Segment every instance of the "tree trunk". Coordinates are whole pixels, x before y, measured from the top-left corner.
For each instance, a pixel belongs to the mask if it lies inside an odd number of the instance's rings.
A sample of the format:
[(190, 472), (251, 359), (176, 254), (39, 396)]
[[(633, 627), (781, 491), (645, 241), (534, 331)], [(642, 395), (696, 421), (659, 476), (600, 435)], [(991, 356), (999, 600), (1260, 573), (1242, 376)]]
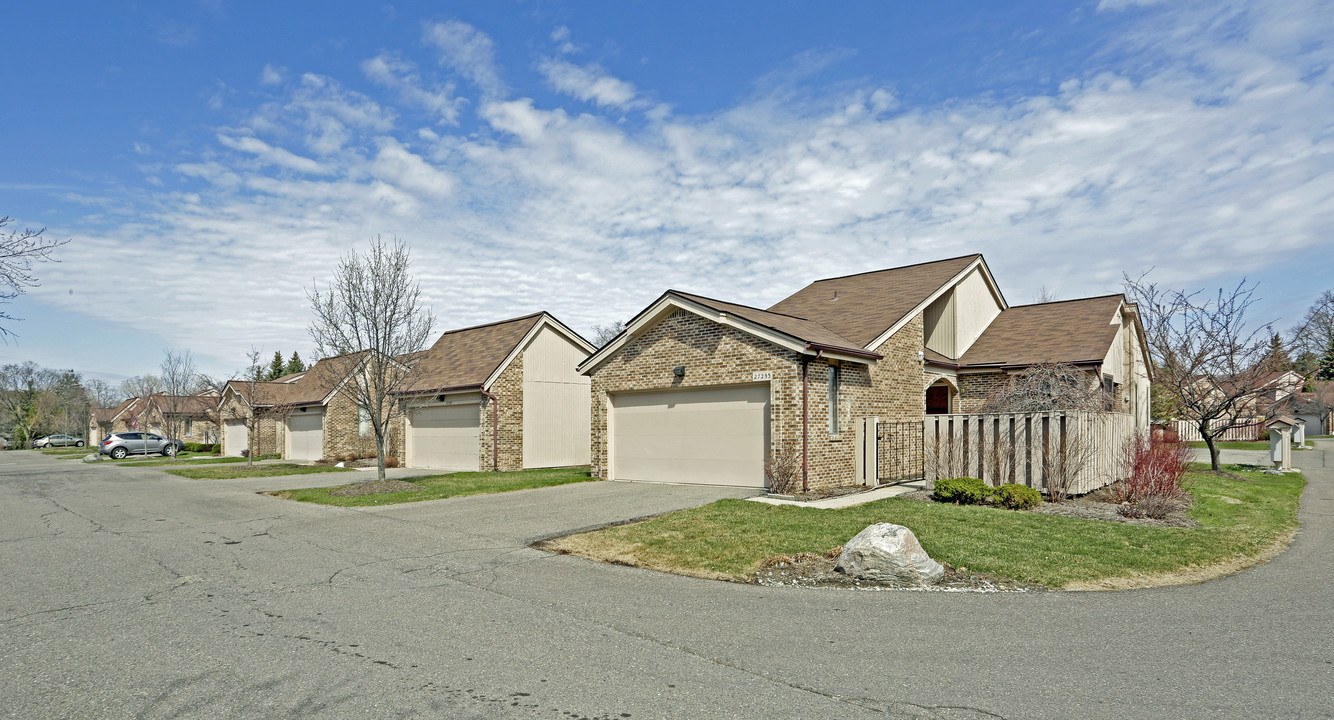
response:
[(385, 440), (384, 433), (380, 427), (374, 427), (377, 452), (377, 481), (384, 481), (386, 473), (385, 460)]
[(1216, 472), (1221, 471), (1220, 458), (1221, 451), (1217, 446), (1215, 438), (1211, 436), (1203, 436), (1210, 453), (1211, 469)]

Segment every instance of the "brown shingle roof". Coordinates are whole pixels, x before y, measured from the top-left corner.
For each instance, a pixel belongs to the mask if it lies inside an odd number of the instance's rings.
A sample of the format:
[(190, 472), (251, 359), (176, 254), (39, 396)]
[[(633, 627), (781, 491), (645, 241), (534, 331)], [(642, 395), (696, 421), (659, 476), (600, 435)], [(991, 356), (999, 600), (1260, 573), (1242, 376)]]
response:
[(1047, 362), (1081, 363), (1101, 361), (1106, 355), (1120, 327), (1112, 322), (1125, 296), (1117, 294), (1107, 296), (1012, 307), (1002, 311), (960, 359), (960, 367), (965, 369), (971, 366), (1024, 366)]
[(973, 255), (816, 281), (769, 308), (770, 312), (780, 313), (812, 321), (863, 348), (903, 318), (932, 294), (981, 256)]
[(457, 388), (480, 387), (535, 325), (542, 319), (544, 313), (539, 312), (517, 318), (446, 332), (425, 353), (418, 357), (399, 394), (424, 393)]
[(255, 398), (250, 397), (252, 382), (237, 379), (228, 383), (251, 406), (262, 407), (313, 405), (320, 404), (333, 388), (337, 386), (362, 359), (367, 351), (362, 351), (344, 355), (321, 359), (295, 382), (270, 381), (253, 383)]
[(193, 395), (187, 396), (180, 396), (157, 394), (152, 397), (151, 402), (161, 413), (195, 417), (207, 417), (216, 406), (218, 400), (214, 397)]
[(804, 342), (861, 355), (867, 354), (861, 345), (828, 329), (817, 322), (776, 312), (720, 301), (705, 297), (676, 291), (668, 291), (673, 294), (708, 307), (716, 311), (730, 314), (771, 329)]

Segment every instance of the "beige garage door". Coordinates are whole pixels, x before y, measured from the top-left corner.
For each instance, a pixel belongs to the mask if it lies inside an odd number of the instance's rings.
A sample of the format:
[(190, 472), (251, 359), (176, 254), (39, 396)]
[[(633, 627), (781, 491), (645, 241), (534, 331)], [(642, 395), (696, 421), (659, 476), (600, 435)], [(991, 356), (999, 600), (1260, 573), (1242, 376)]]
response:
[(479, 404), (464, 404), (460, 405), (419, 408), (411, 410), (408, 446), (409, 450), (408, 467), (418, 467), (475, 471), (479, 469)]
[(287, 426), (288, 450), (288, 458), (295, 460), (313, 460), (320, 459), (323, 454), (323, 412), (308, 412), (295, 412), (288, 417)]
[(612, 441), (612, 475), (614, 479), (683, 483), (764, 487), (763, 461), (768, 444), (769, 386), (750, 386), (613, 396)]
[(224, 442), (227, 455), (240, 456), (248, 446), (248, 428), (245, 420), (228, 420), (225, 424), (225, 433)]

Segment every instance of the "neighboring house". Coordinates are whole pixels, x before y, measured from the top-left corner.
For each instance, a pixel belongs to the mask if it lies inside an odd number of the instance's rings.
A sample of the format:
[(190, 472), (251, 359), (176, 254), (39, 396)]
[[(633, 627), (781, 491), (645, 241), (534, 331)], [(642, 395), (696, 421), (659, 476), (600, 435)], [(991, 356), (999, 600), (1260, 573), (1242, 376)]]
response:
[(1334, 406), (1323, 400), (1314, 392), (1310, 393), (1298, 392), (1287, 396), (1270, 407), (1271, 415), (1285, 415), (1304, 425), (1306, 437), (1331, 434), (1331, 422), (1334, 418)]
[(592, 473), (612, 479), (765, 487), (764, 462), (771, 453), (798, 452), (811, 488), (853, 484), (856, 463), (855, 430), (858, 419), (875, 416), (889, 422), (919, 423), (927, 413), (974, 412), (1014, 374), (1037, 363), (1064, 362), (1086, 369), (1090, 383), (1104, 386), (1118, 409), (1134, 415), (1141, 427), (1148, 427), (1150, 366), (1136, 309), (1120, 295), (1016, 307), (1007, 304), (981, 254), (818, 281), (765, 310), (670, 290), (636, 316), (622, 333), (582, 363), (579, 370), (592, 379)]
[(217, 415), (218, 397), (217, 392), (205, 392), (194, 395), (180, 396), (153, 394), (147, 401), (142, 416), (148, 430), (188, 443), (219, 443), (220, 428)]
[[(114, 408), (93, 408), (90, 414), (87, 443), (92, 445), (114, 432), (126, 431), (137, 428), (137, 412), (141, 403), (140, 398), (135, 397), (124, 400)], [(131, 422), (135, 427), (130, 427)]]
[[(267, 382), (230, 381), (224, 391), (219, 410), (224, 426), (223, 453), (237, 456), (248, 447), (251, 418), (255, 417), (259, 422), (256, 454), (278, 453), (287, 459), (308, 461), (336, 457), (343, 454), (374, 455), (375, 449), (368, 414), (359, 407), (345, 386), (353, 372), (359, 371), (367, 350), (319, 360), (306, 371)], [(402, 433), (396, 421), (391, 427), (387, 449), (388, 455), (400, 455), (395, 439)]]
[(595, 348), (551, 315), (541, 312), (518, 318), (446, 332), (429, 349), (417, 356), (412, 372), (398, 392), (406, 419), (403, 438), (406, 466), (464, 470), (500, 470), (583, 465), (589, 462), (589, 380), (574, 370)]

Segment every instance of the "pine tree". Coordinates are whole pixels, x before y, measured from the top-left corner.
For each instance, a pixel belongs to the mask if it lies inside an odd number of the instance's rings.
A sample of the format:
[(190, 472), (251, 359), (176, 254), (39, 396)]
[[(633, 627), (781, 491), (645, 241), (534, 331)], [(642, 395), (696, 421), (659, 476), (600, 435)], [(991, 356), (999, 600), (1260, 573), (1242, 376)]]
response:
[(1280, 333), (1275, 333), (1271, 339), (1268, 353), (1264, 361), (1264, 369), (1271, 372), (1284, 372), (1292, 369), (1292, 363)]
[(303, 372), (307, 369), (303, 362), (296, 351), (294, 351), (290, 359), (288, 360), (284, 370), (284, 374), (289, 374)]
[(1316, 379), (1325, 381), (1334, 380), (1334, 336), (1331, 336), (1328, 347), (1320, 359), (1316, 373)]
[(284, 374), (285, 366), (281, 352), (275, 351), (274, 357), (265, 376), (265, 380), (270, 381), (274, 380), (280, 377)]

